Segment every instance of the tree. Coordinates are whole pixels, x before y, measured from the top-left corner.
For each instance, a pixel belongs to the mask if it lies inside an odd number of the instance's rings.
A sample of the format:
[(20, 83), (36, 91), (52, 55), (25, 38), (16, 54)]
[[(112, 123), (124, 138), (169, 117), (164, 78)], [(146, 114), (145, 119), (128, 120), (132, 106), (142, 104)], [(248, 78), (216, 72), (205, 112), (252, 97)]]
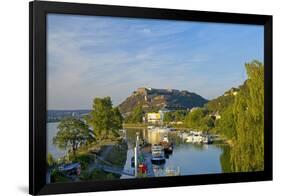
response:
[(98, 137), (104, 138), (110, 136), (108, 135), (112, 134), (116, 135), (118, 130), (122, 128), (122, 124), (123, 120), (122, 116), (118, 108), (113, 108), (112, 105), (111, 98), (109, 97), (105, 97), (103, 98), (95, 98), (93, 102), (93, 108), (88, 117), (86, 118), (89, 125), (93, 127), (94, 131)]
[(56, 162), (51, 153), (48, 153), (47, 156), (47, 162), (48, 166), (53, 166)]
[(199, 126), (202, 131), (209, 131), (214, 128), (215, 124), (215, 120), (211, 117), (209, 115), (205, 115), (201, 120), (200, 122), (199, 120)]
[(123, 119), (122, 115), (120, 111), (116, 106), (114, 109), (113, 107), (113, 123), (114, 129), (122, 129)]
[(177, 121), (184, 121), (186, 114), (187, 116), (187, 111), (185, 110), (176, 110), (174, 113), (173, 111), (174, 115), (174, 120)]
[(224, 111), (221, 115), (221, 119), (219, 119), (216, 123), (216, 128), (215, 128), (217, 132), (223, 135), (232, 140), (236, 135), (235, 125), (234, 121), (233, 104), (232, 102)]
[(175, 118), (172, 112), (167, 112), (163, 114), (165, 115), (164, 116), (163, 121), (166, 122), (171, 122), (175, 120)]
[(230, 149), (228, 157), (230, 157), (230, 165), (228, 168), (235, 172), (263, 171), (264, 167), (264, 68), (263, 64), (257, 61), (253, 61), (246, 64), (245, 67), (247, 72), (248, 78), (240, 88), (239, 93), (235, 96), (234, 101), (230, 103), (222, 114), (222, 118), (218, 122), (216, 130), (217, 129), (233, 141), (233, 147)]
[(93, 135), (91, 135), (91, 131), (88, 126), (82, 121), (78, 119), (71, 117), (69, 117), (64, 119), (59, 123), (58, 127), (59, 131), (58, 131), (56, 136), (53, 139), (53, 143), (59, 147), (59, 148), (64, 149), (70, 148), (72, 151), (74, 155), (75, 155), (78, 148), (79, 147), (84, 144), (93, 140)]
[(235, 145), (231, 151), (231, 159), (232, 167), (234, 171), (260, 171), (264, 169), (264, 68), (263, 64), (257, 61), (254, 61), (245, 65), (247, 71), (248, 79), (246, 82), (244, 87), (240, 91), (235, 100), (233, 108), (233, 112), (236, 132), (234, 145)]
[(190, 127), (188, 128), (200, 129), (202, 121), (206, 114), (206, 113), (205, 109), (199, 108), (191, 112), (189, 112), (189, 113), (186, 117), (184, 122), (185, 126)]
[(143, 122), (143, 118), (144, 112), (141, 105), (139, 105), (135, 107), (130, 115), (128, 116), (126, 121), (130, 123), (141, 123)]

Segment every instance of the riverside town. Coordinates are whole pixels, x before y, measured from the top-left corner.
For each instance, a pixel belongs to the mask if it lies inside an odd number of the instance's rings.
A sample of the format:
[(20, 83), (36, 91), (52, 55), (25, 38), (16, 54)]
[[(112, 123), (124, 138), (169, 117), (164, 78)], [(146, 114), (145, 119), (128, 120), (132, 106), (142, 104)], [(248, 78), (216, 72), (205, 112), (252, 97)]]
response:
[(264, 128), (264, 27), (260, 25), (249, 25), (150, 19), (59, 14), (48, 13), (47, 18), (47, 102), (47, 115), (46, 132), (47, 136), (46, 179), (47, 183), (96, 181), (147, 178), (162, 178), (172, 176), (179, 176), (264, 171), (264, 134), (268, 134)]

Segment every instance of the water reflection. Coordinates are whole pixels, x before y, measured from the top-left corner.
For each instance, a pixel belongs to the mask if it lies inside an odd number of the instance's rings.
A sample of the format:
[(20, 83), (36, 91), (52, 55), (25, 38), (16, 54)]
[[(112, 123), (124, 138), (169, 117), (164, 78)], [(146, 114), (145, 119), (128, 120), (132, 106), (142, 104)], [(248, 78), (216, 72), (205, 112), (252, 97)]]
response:
[[(131, 170), (131, 158), (134, 154), (133, 149), (135, 145), (136, 133), (137, 132), (141, 133), (139, 137), (152, 144), (158, 144), (162, 140), (164, 136), (168, 136), (169, 141), (174, 144), (173, 154), (166, 154), (166, 161), (164, 165), (158, 166), (154, 166), (156, 176), (160, 176), (164, 169), (168, 167), (180, 168), (180, 175), (205, 174), (212, 173), (231, 172), (230, 161), (230, 150), (229, 146), (225, 145), (206, 145), (185, 143), (179, 138), (175, 132), (164, 132), (150, 131), (146, 129), (127, 129), (126, 133), (128, 145), (127, 159), (126, 163), (125, 168)], [(51, 153), (56, 158), (63, 156), (66, 152), (58, 149), (52, 142), (53, 137), (57, 131), (57, 127), (58, 123), (47, 123), (47, 145), (48, 153)], [(122, 178), (129, 178), (129, 176), (122, 176)]]
[[(149, 143), (154, 144), (158, 144), (162, 139), (163, 141), (164, 136), (168, 136), (169, 141), (174, 143), (174, 149), (172, 154), (166, 156), (166, 160), (165, 164), (161, 165), (154, 165), (153, 168), (156, 176), (162, 176), (164, 170), (169, 167), (177, 168), (178, 166), (180, 169), (180, 174), (183, 175), (204, 174), (213, 173), (220, 173), (225, 171), (221, 164), (221, 160), (225, 151), (225, 146), (215, 145), (210, 145), (194, 144), (186, 143), (179, 138), (175, 132), (153, 131), (145, 129), (127, 129), (127, 138), (129, 149), (128, 148), (127, 160), (130, 160), (133, 153), (133, 148), (135, 144), (136, 132), (140, 132), (140, 137)], [(124, 168), (131, 169), (130, 164), (126, 164)], [(224, 160), (226, 166), (228, 161), (226, 156)]]

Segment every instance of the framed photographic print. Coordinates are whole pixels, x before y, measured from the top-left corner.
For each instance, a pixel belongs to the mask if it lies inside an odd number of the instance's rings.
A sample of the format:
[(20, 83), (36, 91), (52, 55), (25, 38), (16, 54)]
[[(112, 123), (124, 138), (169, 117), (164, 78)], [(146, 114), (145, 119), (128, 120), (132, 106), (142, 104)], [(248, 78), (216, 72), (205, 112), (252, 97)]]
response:
[(30, 3), (30, 173), (30, 194), (45, 194), (98, 191), (176, 186), (272, 180), (272, 16), (149, 8), (34, 1)]

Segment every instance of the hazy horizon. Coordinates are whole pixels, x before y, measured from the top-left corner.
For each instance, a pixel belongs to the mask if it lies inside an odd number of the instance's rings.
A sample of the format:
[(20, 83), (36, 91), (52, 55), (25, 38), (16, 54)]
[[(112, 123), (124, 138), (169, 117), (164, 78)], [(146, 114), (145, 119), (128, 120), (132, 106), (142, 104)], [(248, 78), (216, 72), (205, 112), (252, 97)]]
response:
[(47, 14), (47, 104), (48, 110), (60, 110), (91, 109), (94, 97), (101, 97), (110, 96), (115, 106), (121, 103), (135, 90), (140, 87), (150, 87), (154, 88), (186, 90), (197, 94), (209, 100), (219, 96), (232, 87), (237, 87), (245, 81), (247, 75), (244, 67), (245, 63), (256, 59), (263, 62), (263, 25), (249, 25), (214, 23), (141, 19), (120, 18), (116, 17), (85, 16), (58, 14)]

